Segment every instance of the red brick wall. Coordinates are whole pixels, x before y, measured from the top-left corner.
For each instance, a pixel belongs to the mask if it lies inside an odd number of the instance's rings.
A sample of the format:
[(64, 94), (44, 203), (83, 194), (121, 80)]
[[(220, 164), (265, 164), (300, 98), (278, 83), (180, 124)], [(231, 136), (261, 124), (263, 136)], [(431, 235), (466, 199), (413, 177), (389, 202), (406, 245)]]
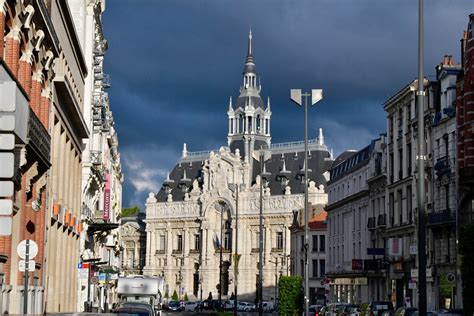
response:
[(457, 113), (458, 135), (458, 163), (460, 169), (474, 167), (474, 131), (472, 125), (474, 122), (474, 38), (472, 35), (474, 28), (474, 14), (470, 14), (469, 20), (471, 31), (468, 30), (467, 34), (465, 52), (464, 77), (463, 85), (458, 85), (457, 90), (458, 99), (457, 100)]

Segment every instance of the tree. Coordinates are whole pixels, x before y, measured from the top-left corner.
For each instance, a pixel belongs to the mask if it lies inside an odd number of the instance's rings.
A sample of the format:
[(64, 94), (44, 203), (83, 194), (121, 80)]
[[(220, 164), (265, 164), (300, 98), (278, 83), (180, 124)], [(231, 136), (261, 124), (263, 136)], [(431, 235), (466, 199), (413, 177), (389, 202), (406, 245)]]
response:
[(137, 215), (140, 211), (139, 207), (135, 205), (136, 206), (134, 206), (127, 208), (123, 208), (121, 212), (121, 216), (122, 218), (127, 217), (132, 217)]
[(281, 276), (279, 280), (279, 315), (301, 315), (303, 303), (303, 281), (302, 277), (298, 276)]
[(172, 295), (172, 300), (176, 300), (174, 301), (178, 300), (178, 295), (175, 289)]
[(184, 301), (189, 301), (189, 299), (187, 293), (185, 293), (184, 297)]

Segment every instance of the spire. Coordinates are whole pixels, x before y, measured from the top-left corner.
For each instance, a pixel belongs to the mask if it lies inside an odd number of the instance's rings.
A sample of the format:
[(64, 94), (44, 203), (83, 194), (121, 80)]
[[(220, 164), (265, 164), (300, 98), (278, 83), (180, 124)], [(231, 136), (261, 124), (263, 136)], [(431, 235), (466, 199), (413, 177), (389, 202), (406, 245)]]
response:
[(324, 146), (324, 142), (323, 129), (321, 128), (319, 128), (319, 134), (318, 141), (318, 145), (322, 146), (323, 144)]
[(270, 111), (271, 107), (270, 102), (270, 98), (268, 95), (267, 100), (267, 106), (266, 111)]
[(230, 96), (229, 101), (229, 111), (233, 111), (232, 102), (232, 96)]
[(186, 143), (183, 144), (182, 157), (183, 158), (187, 157), (188, 153), (187, 148), (187, 146)]
[(249, 33), (248, 42), (248, 46), (247, 61), (248, 59), (248, 58), (252, 56), (253, 58), (252, 51), (252, 32), (250, 28)]
[(248, 73), (252, 73), (256, 74), (256, 70), (254, 60), (252, 48), (252, 33), (250, 29), (249, 33), (248, 42), (248, 49), (247, 53), (246, 60), (243, 73), (245, 74)]

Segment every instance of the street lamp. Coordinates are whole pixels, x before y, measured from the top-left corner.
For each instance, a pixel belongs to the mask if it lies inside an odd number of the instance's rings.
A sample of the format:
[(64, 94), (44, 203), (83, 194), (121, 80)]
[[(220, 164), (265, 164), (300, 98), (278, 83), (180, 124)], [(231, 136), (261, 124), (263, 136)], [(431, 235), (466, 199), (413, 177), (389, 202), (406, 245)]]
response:
[(235, 242), (234, 265), (234, 312), (233, 310), (234, 315), (237, 315), (237, 302), (238, 296), (237, 298), (238, 292), (237, 293), (238, 287), (238, 266), (240, 258), (240, 254), (238, 254), (238, 224), (239, 196), (239, 192), (241, 184), (229, 184), (229, 189), (233, 192), (235, 192), (236, 202), (236, 208), (235, 215), (236, 219), (235, 224)]
[(304, 296), (305, 306), (305, 315), (309, 316), (309, 277), (308, 252), (309, 245), (308, 228), (308, 131), (307, 133), (308, 125), (308, 121), (307, 117), (308, 111), (308, 98), (311, 97), (311, 105), (315, 104), (323, 98), (322, 89), (312, 89), (311, 93), (302, 93), (302, 89), (291, 89), (291, 100), (299, 106), (302, 106), (302, 97), (304, 97), (304, 136), (305, 138), (304, 143), (305, 147), (304, 166), (304, 182), (305, 186), (304, 211), (304, 220), (305, 226), (304, 231), (305, 241), (304, 250), (305, 248), (304, 273), (304, 288), (305, 292)]
[(264, 179), (263, 178), (264, 162), (271, 158), (271, 153), (266, 146), (262, 146), (260, 150), (253, 151), (253, 159), (259, 160), (260, 166), (260, 194), (259, 227), (259, 283), (258, 287), (259, 299), (259, 316), (263, 315), (263, 268), (263, 183)]
[(425, 162), (426, 158), (424, 148), (424, 98), (425, 94), (424, 87), (423, 58), (423, 0), (419, 0), (419, 11), (418, 40), (418, 89), (417, 93), (418, 113), (418, 153), (416, 158), (418, 163), (418, 275), (419, 299), (418, 306), (420, 315), (426, 315), (427, 304), (426, 303), (426, 259), (425, 246), (426, 242), (425, 227), (425, 210), (424, 212), (426, 191), (425, 184)]

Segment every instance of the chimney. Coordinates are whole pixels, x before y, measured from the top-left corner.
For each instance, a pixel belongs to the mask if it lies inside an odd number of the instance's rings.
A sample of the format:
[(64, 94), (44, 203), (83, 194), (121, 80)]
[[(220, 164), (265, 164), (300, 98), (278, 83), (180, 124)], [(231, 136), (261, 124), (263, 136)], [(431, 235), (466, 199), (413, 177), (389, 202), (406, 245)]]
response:
[(449, 64), (449, 59), (448, 55), (444, 55), (442, 65), (445, 66)]
[(467, 31), (465, 31), (464, 30), (462, 39), (460, 40), (461, 44), (461, 65), (463, 69), (465, 66), (465, 54), (467, 38)]

